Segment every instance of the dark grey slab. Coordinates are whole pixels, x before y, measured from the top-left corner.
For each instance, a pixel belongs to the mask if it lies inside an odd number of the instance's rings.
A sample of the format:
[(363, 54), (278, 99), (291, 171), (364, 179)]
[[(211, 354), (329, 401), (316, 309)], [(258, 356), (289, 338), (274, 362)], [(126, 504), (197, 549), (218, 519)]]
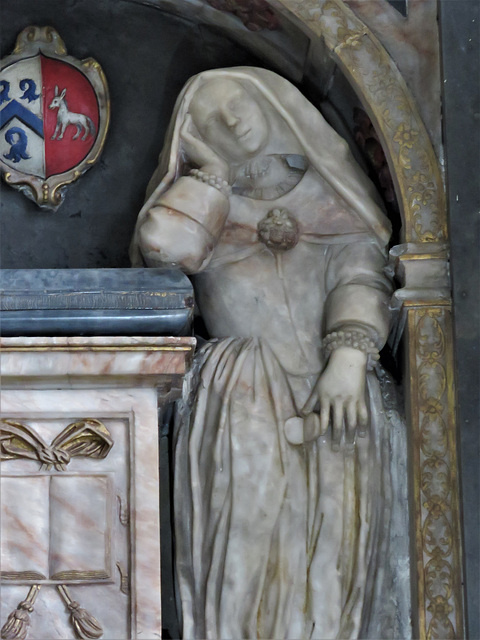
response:
[(3, 336), (88, 335), (184, 335), (190, 331), (194, 306), (192, 285), (184, 274), (176, 270), (152, 269), (6, 269), (0, 271), (0, 331)]

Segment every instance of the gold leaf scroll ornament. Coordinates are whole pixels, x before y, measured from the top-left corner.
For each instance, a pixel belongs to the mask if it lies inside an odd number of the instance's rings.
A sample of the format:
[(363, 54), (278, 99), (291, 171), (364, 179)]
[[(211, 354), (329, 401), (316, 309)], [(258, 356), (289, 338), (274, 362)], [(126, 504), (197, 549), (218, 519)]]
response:
[(41, 589), (40, 585), (33, 585), (29, 591), (26, 599), (18, 604), (17, 609), (10, 613), (6, 622), (1, 629), (1, 636), (2, 640), (25, 640), (30, 624), (30, 615), (34, 610), (34, 605), (38, 592)]
[(73, 457), (85, 457), (97, 459), (102, 459), (106, 457), (113, 445), (113, 440), (110, 433), (104, 424), (96, 419), (88, 418), (68, 425), (49, 445), (29, 426), (13, 420), (7, 419), (0, 420), (0, 460), (17, 459), (25, 458), (36, 460), (42, 463), (41, 470), (50, 470), (53, 465), (57, 471), (64, 471)]
[(97, 619), (85, 609), (80, 607), (79, 603), (72, 599), (66, 586), (58, 586), (57, 589), (65, 603), (70, 613), (70, 621), (73, 626), (76, 637), (80, 640), (96, 640), (102, 637), (103, 633), (103, 628)]

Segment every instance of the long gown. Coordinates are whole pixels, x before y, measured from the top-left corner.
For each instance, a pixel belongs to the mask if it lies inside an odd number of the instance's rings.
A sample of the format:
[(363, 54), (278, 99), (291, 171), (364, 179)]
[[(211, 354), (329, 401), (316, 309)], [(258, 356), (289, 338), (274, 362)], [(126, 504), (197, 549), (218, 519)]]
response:
[[(274, 199), (262, 199), (262, 192), (231, 195), (228, 220), (207, 268), (193, 277), (197, 301), (210, 334), (215, 337), (198, 353), (178, 415), (175, 433), (175, 512), (177, 573), (182, 606), (184, 638), (238, 639), (243, 638), (375, 638), (395, 628), (393, 607), (380, 605), (384, 588), (390, 589), (388, 599), (395, 603), (394, 580), (387, 555), (393, 491), (391, 485), (393, 414), (385, 409), (377, 374), (370, 365), (368, 374), (369, 426), (366, 437), (357, 437), (354, 446), (342, 442), (340, 451), (332, 451), (330, 433), (312, 443), (294, 446), (285, 439), (284, 421), (298, 414), (326, 364), (320, 341), (329, 330), (361, 326), (382, 346), (388, 327), (388, 301), (391, 285), (384, 273), (385, 255), (362, 220), (356, 217), (311, 166), (295, 187)], [(290, 251), (274, 252), (258, 239), (258, 224), (274, 207), (287, 211), (298, 223), (298, 242)], [(205, 201), (218, 199), (218, 191), (202, 184), (206, 191)], [(167, 206), (175, 204), (174, 184)]]

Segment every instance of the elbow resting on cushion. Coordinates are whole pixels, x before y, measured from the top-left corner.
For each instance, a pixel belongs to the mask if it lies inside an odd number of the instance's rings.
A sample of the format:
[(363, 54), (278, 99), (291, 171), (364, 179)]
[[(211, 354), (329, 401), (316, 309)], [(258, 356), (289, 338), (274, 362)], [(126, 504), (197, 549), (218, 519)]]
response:
[(162, 208), (161, 212), (153, 210), (147, 217), (139, 230), (139, 245), (147, 266), (152, 267), (171, 267), (178, 268), (188, 274), (196, 273), (203, 270), (210, 260), (213, 248), (213, 238), (200, 224), (190, 218), (183, 216), (172, 210), (166, 210)]

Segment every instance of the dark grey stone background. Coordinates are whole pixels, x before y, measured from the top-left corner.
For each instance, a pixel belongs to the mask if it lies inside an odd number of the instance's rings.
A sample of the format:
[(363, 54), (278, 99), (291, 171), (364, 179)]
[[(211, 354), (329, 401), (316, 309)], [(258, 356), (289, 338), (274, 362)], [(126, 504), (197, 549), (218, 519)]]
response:
[(457, 417), (460, 430), (461, 477), (463, 497), (463, 508), (468, 635), (471, 640), (480, 639), (480, 580), (479, 576), (480, 506), (480, 5), (478, 0), (439, 0), (444, 83), (443, 125), (446, 150), (448, 195), (450, 219), (451, 263), (453, 284), (458, 405)]
[[(31, 24), (55, 26), (66, 43), (69, 54), (79, 58), (92, 56), (100, 62), (108, 78), (112, 104), (111, 126), (101, 161), (68, 190), (65, 202), (57, 213), (43, 212), (18, 193), (2, 185), (0, 209), (0, 260), (2, 268), (66, 268), (129, 267), (128, 246), (149, 178), (153, 171), (176, 96), (187, 79), (204, 69), (242, 64), (267, 66), (219, 33), (218, 29), (198, 25), (147, 6), (125, 0), (3, 0), (0, 17), (2, 58), (12, 51), (18, 31)], [(479, 595), (480, 408), (479, 404), (480, 278), (480, 173), (479, 34), (480, 20), (478, 0), (439, 0), (444, 72), (444, 124), (449, 192), (453, 283), (454, 287), (458, 398), (458, 418), (461, 429), (460, 449), (462, 468), (463, 506), (469, 637), (473, 640), (480, 638)], [(162, 512), (163, 536), (164, 624), (175, 638), (176, 626), (172, 589), (172, 568), (167, 559), (169, 514)], [(160, 456), (164, 472), (168, 467), (167, 438), (163, 436)], [(168, 482), (163, 481), (161, 489), (163, 502), (168, 502)]]
[(66, 44), (68, 53), (79, 59), (93, 57), (101, 64), (108, 80), (112, 107), (110, 128), (101, 160), (80, 179), (68, 188), (65, 202), (56, 213), (46, 212), (2, 183), (0, 216), (1, 251), (0, 258), (2, 268), (66, 268), (129, 267), (128, 248), (137, 216), (143, 202), (146, 186), (156, 166), (164, 135), (177, 95), (189, 77), (205, 69), (243, 64), (260, 65), (259, 61), (213, 29), (200, 26), (150, 7), (122, 0), (14, 0), (1, 3), (1, 57), (12, 52), (18, 33), (29, 24), (50, 25), (56, 28)]

